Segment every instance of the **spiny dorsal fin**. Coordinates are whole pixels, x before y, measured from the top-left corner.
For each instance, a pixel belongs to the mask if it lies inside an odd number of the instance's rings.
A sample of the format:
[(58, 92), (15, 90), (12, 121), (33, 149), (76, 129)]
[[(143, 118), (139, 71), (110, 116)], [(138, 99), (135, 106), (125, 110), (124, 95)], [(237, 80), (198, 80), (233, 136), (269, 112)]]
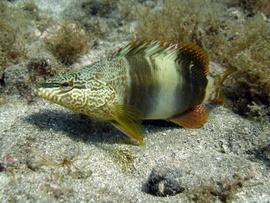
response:
[(133, 39), (127, 45), (122, 48), (117, 52), (117, 56), (122, 57), (134, 57), (139, 55), (146, 56), (156, 56), (160, 55), (164, 56), (173, 57), (172, 60), (182, 60), (183, 58), (190, 59), (196, 63), (196, 67), (200, 68), (206, 74), (208, 74), (208, 66), (209, 62), (208, 55), (203, 49), (193, 44), (182, 43), (176, 40), (160, 39), (156, 40), (148, 39)]

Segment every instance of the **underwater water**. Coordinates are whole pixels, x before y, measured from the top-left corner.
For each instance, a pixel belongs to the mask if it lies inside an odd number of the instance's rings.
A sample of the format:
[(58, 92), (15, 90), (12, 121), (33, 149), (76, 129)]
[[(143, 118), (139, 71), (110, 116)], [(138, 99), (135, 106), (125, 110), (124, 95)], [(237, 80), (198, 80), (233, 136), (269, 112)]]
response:
[[(0, 202), (189, 202), (270, 202), (270, 196), (270, 69), (269, 65), (270, 53), (270, 0), (227, 0), (223, 1), (211, 0), (82, 0), (75, 1), (69, 0), (1, 0), (0, 5)], [(209, 71), (204, 70), (209, 81), (216, 81), (210, 89), (219, 95), (209, 95), (222, 100), (222, 104), (204, 104), (208, 110), (208, 117), (193, 112), (183, 119), (164, 119), (189, 125), (184, 128), (163, 120), (145, 121), (141, 125), (144, 145), (137, 145), (125, 134), (137, 132), (133, 124), (140, 121), (139, 114), (128, 106), (118, 109), (128, 114), (123, 120), (130, 131), (123, 133), (103, 119), (86, 116), (69, 109), (38, 97), (35, 91), (40, 82), (64, 72), (74, 72), (97, 62), (114, 57), (120, 48), (125, 47), (131, 39), (130, 58), (126, 57), (130, 67), (149, 67), (151, 59), (159, 61), (154, 64), (163, 71), (156, 72), (159, 77), (160, 102), (156, 104), (162, 113), (176, 104), (182, 104), (195, 93), (191, 92), (184, 98), (172, 99), (171, 86), (164, 82), (179, 79), (171, 69), (162, 69), (163, 65), (167, 67), (180, 67), (180, 63), (159, 55), (168, 55), (164, 48), (172, 55), (176, 53), (177, 57), (205, 67), (209, 57)], [(46, 86), (64, 88), (64, 95), (73, 88), (81, 90), (87, 86), (74, 78), (70, 80), (65, 79)], [(143, 83), (128, 101), (136, 104), (148, 96)], [(111, 75), (115, 78), (122, 78), (111, 68), (100, 77)], [(206, 75), (194, 79), (203, 91), (209, 91), (200, 78)], [(154, 103), (146, 103), (142, 108), (154, 111)], [(221, 77), (227, 70), (235, 70), (226, 79)], [(159, 42), (158, 51), (150, 46), (151, 42)], [(98, 105), (102, 106), (102, 96), (95, 96)], [(153, 50), (155, 58), (144, 57)], [(197, 124), (205, 124), (196, 129), (188, 128)], [(136, 49), (140, 39), (146, 44)], [(145, 84), (150, 81), (148, 75), (143, 76)], [(158, 95), (152, 86), (146, 86), (154, 93)], [(123, 94), (117, 86), (113, 91)], [(183, 48), (185, 44), (191, 44), (191, 48)], [(186, 76), (181, 76), (184, 81), (189, 81)], [(142, 74), (151, 74), (146, 71), (141, 71)]]

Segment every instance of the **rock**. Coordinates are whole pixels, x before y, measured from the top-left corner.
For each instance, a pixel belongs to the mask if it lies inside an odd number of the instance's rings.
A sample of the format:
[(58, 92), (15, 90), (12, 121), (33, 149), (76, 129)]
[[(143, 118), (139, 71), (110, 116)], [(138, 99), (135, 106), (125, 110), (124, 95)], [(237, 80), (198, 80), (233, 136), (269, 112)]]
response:
[(5, 165), (1, 162), (0, 163), (0, 172), (6, 171), (6, 169)]
[(172, 196), (182, 192), (186, 189), (180, 185), (182, 184), (177, 180), (177, 173), (169, 169), (159, 167), (161, 168), (154, 168), (151, 172), (147, 182), (143, 187), (143, 191), (153, 195), (156, 196), (161, 196), (163, 197), (168, 196)]
[(104, 1), (93, 0), (89, 1), (85, 1), (81, 3), (81, 9), (88, 15), (98, 16), (105, 17), (109, 17), (112, 11), (112, 10), (116, 9), (116, 4), (109, 1)]

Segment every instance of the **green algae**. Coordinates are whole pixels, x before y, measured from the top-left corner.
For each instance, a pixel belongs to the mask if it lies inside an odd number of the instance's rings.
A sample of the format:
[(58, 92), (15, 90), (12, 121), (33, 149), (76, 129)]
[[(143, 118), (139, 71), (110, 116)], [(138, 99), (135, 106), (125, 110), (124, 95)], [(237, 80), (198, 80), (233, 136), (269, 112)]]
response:
[(100, 147), (103, 149), (104, 149), (105, 153), (106, 151), (107, 153), (114, 163), (120, 168), (122, 172), (130, 172), (134, 170), (134, 160), (135, 158), (131, 151), (130, 151), (126, 149), (122, 149), (117, 147), (109, 146), (104, 146), (104, 145)]
[(64, 64), (69, 65), (73, 64), (78, 58), (84, 54), (86, 54), (90, 47), (90, 39), (88, 34), (81, 28), (76, 24), (68, 23), (64, 23), (58, 27), (54, 28), (57, 30), (55, 32), (46, 37), (45, 42), (47, 46), (47, 48), (60, 62)]
[(212, 202), (216, 202), (217, 200), (223, 203), (227, 203), (232, 202), (235, 197), (236, 193), (238, 193), (241, 189), (251, 177), (246, 177), (244, 178), (237, 175), (234, 175), (231, 179), (227, 178), (223, 178), (222, 180), (218, 181), (196, 187), (193, 188), (187, 191), (186, 194), (189, 200), (195, 202), (205, 203)]

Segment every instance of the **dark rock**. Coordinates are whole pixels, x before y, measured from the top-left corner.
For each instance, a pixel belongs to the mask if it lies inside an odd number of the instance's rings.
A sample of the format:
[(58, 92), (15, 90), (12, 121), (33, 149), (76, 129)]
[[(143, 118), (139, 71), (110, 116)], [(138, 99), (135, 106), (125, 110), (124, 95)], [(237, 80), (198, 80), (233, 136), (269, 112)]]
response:
[(81, 7), (84, 12), (89, 15), (104, 17), (109, 17), (113, 10), (116, 9), (116, 4), (112, 2), (108, 1), (90, 0), (92, 1), (86, 1), (81, 4)]
[(268, 145), (260, 147), (253, 149), (247, 150), (246, 154), (250, 155), (250, 160), (255, 161), (260, 161), (268, 168), (270, 168), (270, 144), (268, 144)]
[(0, 72), (0, 86), (4, 86), (5, 82), (5, 77), (4, 72)]
[(2, 172), (6, 171), (6, 167), (4, 163), (0, 162), (0, 172)]
[(182, 192), (185, 190), (177, 179), (180, 175), (170, 169), (162, 168), (154, 168), (151, 172), (149, 177), (147, 183), (144, 184), (143, 189), (144, 192), (157, 196), (161, 196), (163, 197), (168, 196), (172, 196)]

